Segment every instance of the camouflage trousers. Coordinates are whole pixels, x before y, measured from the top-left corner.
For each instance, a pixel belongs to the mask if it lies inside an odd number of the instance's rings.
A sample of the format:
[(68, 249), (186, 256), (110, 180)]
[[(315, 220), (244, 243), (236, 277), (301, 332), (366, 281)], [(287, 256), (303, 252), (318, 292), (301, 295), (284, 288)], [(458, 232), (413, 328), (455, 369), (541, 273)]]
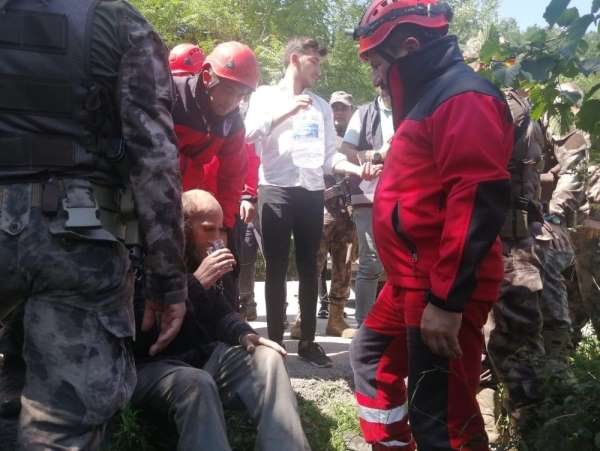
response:
[(8, 302), (22, 301), (22, 357), (26, 366), (25, 383), (21, 398), (22, 407), (19, 422), (19, 442), (24, 450), (90, 450), (99, 448), (107, 420), (129, 400), (135, 385), (135, 372), (131, 351), (131, 342), (134, 332), (134, 321), (132, 305), (132, 277), (127, 249), (115, 239), (111, 240), (104, 233), (101, 241), (83, 239), (77, 232), (65, 227), (65, 218), (60, 214), (48, 218), (35, 206), (32, 185), (22, 184), (3, 187), (0, 221), (0, 309), (6, 309)]
[(332, 261), (331, 282), (331, 286), (329, 294), (329, 301), (333, 304), (345, 304), (350, 296), (351, 267), (352, 263), (357, 257), (357, 240), (355, 227), (350, 215), (344, 215), (337, 217), (333, 217), (330, 213), (326, 212), (324, 218), (324, 227), (319, 250), (317, 256), (317, 270), (320, 275), (327, 262), (327, 256), (330, 252)]
[(551, 240), (536, 240), (536, 251), (542, 263), (543, 288), (541, 302), (543, 317), (543, 332), (545, 352), (545, 365), (544, 372), (545, 376), (559, 376), (570, 368), (568, 360), (573, 348), (571, 338), (572, 323), (569, 308), (568, 285), (565, 275), (568, 269), (573, 267), (575, 256), (566, 225), (551, 225)]
[(600, 230), (590, 229), (584, 226), (577, 229), (570, 234), (575, 250), (575, 265), (576, 269), (573, 282), (569, 291), (569, 304), (573, 328), (573, 341), (575, 346), (581, 339), (582, 328), (591, 320), (596, 335), (600, 340)]
[(539, 261), (535, 254), (532, 239), (527, 239), (520, 241), (503, 241), (504, 268), (505, 272), (499, 300), (494, 306), (488, 322), (490, 331), (487, 346), (487, 354), (495, 374), (507, 388), (511, 403), (515, 407), (526, 405), (539, 400), (541, 387), (538, 368), (544, 356), (544, 345), (542, 335), (543, 319), (540, 298), (542, 287), (542, 280)]

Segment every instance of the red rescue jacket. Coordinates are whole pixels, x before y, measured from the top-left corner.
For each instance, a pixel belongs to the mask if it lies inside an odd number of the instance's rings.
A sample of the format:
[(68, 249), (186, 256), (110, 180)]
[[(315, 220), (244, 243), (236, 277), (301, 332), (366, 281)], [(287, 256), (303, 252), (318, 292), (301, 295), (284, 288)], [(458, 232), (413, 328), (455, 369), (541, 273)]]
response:
[(397, 61), (390, 70), (388, 80), (393, 102), (394, 123), (397, 128), (376, 193), (373, 213), (374, 231), (378, 252), (391, 283), (406, 288), (429, 290), (428, 301), (449, 311), (461, 312), (469, 299), (496, 301), (503, 274), (503, 266), (499, 233), (509, 207), (510, 191), (508, 165), (514, 141), (514, 134), (510, 111), (501, 92), (465, 65), (455, 37), (449, 35)]
[[(237, 110), (224, 117), (212, 115), (208, 97), (204, 89), (196, 89), (199, 79), (197, 75), (188, 77), (173, 77), (176, 93), (176, 101), (173, 114), (178, 143), (182, 176), (183, 190), (204, 189), (213, 193), (223, 209), (225, 227), (232, 228), (239, 210), (240, 199), (243, 193), (248, 170), (248, 150), (245, 144), (245, 130), (242, 118)], [(252, 189), (256, 192), (256, 184)]]

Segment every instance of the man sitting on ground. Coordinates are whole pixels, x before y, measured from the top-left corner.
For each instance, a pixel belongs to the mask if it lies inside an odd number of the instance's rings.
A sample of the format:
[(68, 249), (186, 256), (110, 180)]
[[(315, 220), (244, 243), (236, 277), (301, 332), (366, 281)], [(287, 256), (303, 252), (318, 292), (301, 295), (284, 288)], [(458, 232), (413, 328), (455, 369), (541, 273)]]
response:
[[(287, 352), (276, 343), (260, 336), (232, 310), (231, 303), (225, 299), (220, 279), (232, 270), (236, 263), (232, 253), (226, 248), (218, 249), (223, 227), (223, 212), (220, 205), (210, 193), (198, 189), (183, 193), (183, 205), (186, 234), (186, 261), (188, 273), (188, 310), (180, 334), (163, 353), (155, 357), (148, 357), (147, 346), (153, 342), (153, 334), (139, 333), (136, 348), (138, 381), (132, 401), (134, 406), (159, 414), (168, 414), (175, 424), (179, 435), (178, 449), (190, 451), (197, 450), (230, 451), (222, 406), (241, 401), (257, 425), (257, 451), (279, 451), (283, 443), (288, 451), (311, 451), (302, 428), (298, 413), (297, 404), (283, 360)], [(136, 309), (138, 329), (141, 323), (141, 309)]]

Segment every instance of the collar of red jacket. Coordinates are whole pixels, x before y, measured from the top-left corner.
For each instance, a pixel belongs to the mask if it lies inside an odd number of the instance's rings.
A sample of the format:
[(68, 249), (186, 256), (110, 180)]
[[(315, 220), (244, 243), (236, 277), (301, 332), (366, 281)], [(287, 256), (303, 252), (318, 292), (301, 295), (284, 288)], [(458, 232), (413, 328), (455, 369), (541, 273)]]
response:
[(388, 85), (391, 94), (394, 123), (396, 128), (409, 111), (417, 104), (427, 87), (427, 83), (445, 73), (450, 67), (464, 61), (458, 45), (457, 36), (447, 36), (436, 40), (416, 51), (395, 61), (388, 72)]

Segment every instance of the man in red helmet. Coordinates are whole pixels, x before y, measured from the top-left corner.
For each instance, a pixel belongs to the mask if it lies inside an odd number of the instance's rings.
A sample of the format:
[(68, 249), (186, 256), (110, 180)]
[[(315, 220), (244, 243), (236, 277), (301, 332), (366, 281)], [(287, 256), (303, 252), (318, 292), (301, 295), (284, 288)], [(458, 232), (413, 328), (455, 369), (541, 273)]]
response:
[(259, 69), (255, 55), (249, 47), (237, 42), (227, 42), (219, 45), (207, 56), (199, 74), (186, 77), (174, 77), (176, 92), (176, 103), (173, 114), (178, 141), (183, 187), (184, 191), (195, 189), (203, 189), (213, 193), (223, 208), (225, 228), (230, 229), (234, 226), (246, 178), (248, 162), (248, 151), (245, 145), (245, 128), (239, 109), (240, 102), (256, 88), (259, 76)]
[[(351, 354), (362, 431), (375, 450), (413, 450), (417, 444), (419, 451), (488, 451), (489, 447), (478, 405), (475, 398), (478, 387), (483, 340), (481, 329), (498, 294), (503, 272), (502, 254), (498, 235), (508, 210), (510, 192), (507, 166), (512, 150), (514, 135), (510, 112), (500, 91), (465, 65), (455, 36), (447, 36), (451, 9), (435, 0), (376, 0), (368, 7), (354, 35), (360, 40), (360, 53), (391, 93), (395, 132), (375, 196), (373, 215), (373, 226), (378, 253), (387, 273), (388, 282), (352, 344)], [(408, 377), (408, 394), (403, 380)]]
[[(234, 98), (230, 100), (235, 109), (228, 117), (208, 113), (213, 111), (213, 100), (216, 107), (222, 103), (231, 82), (241, 85), (241, 92), (248, 92), (256, 86), (257, 80), (253, 80), (258, 70), (255, 58), (251, 50), (242, 44), (232, 42), (219, 45), (209, 56), (210, 68), (219, 79), (221, 89), (216, 89), (217, 83), (211, 89), (210, 104), (196, 109), (196, 102), (191, 102), (192, 108), (183, 107), (181, 116), (175, 115), (176, 131), (180, 143), (185, 141), (186, 149), (180, 148), (180, 159), (183, 176), (184, 192), (193, 189), (204, 189), (214, 194), (226, 210), (225, 225), (228, 231), (229, 245), (238, 257), (241, 252), (241, 244), (238, 236), (241, 223), (248, 224), (255, 219), (259, 160), (252, 146), (244, 145), (247, 158), (247, 174), (244, 181), (241, 172), (244, 167), (244, 157), (239, 155), (239, 146), (243, 145), (238, 110), (241, 100)], [(194, 76), (202, 73), (206, 68), (206, 58), (200, 48), (192, 44), (180, 44), (172, 49), (169, 58), (171, 71), (177, 85), (181, 87), (179, 99), (183, 103), (186, 93), (193, 95), (191, 89), (186, 91), (185, 86), (189, 83), (195, 83), (196, 87), (200, 86)], [(213, 131), (208, 137), (203, 117), (206, 113), (211, 117), (223, 118), (217, 120), (236, 124), (227, 133), (231, 138), (225, 139)], [(237, 305), (239, 295), (237, 286), (238, 268), (231, 278), (227, 276), (225, 286), (231, 301)], [(232, 56), (247, 61), (248, 65), (238, 65), (237, 70), (231, 71), (222, 67), (237, 63), (227, 59)], [(243, 180), (240, 196), (235, 197), (240, 188), (240, 180)], [(236, 227), (235, 215), (240, 217)], [(191, 113), (196, 117), (188, 117)], [(181, 122), (177, 118), (182, 117)]]
[(205, 56), (202, 50), (196, 45), (188, 43), (184, 43), (176, 46), (172, 49), (169, 55), (169, 64), (172, 76), (188, 76), (197, 74), (201, 71), (205, 60)]

